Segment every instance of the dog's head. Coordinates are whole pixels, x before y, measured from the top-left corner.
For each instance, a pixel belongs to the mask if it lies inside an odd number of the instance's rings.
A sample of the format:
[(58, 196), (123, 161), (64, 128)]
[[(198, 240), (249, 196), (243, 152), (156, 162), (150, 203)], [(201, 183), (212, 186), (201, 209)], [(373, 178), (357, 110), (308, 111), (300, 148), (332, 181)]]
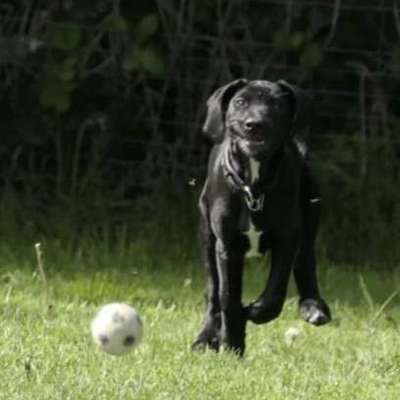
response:
[(248, 81), (244, 79), (238, 79), (218, 89), (212, 94), (207, 103), (208, 110), (206, 120), (203, 126), (203, 132), (215, 142), (220, 142), (228, 135), (234, 140), (245, 155), (253, 157), (265, 154), (271, 155), (297, 132), (305, 128), (310, 120), (311, 106), (310, 96), (303, 91), (283, 81), (273, 82), (262, 80)]

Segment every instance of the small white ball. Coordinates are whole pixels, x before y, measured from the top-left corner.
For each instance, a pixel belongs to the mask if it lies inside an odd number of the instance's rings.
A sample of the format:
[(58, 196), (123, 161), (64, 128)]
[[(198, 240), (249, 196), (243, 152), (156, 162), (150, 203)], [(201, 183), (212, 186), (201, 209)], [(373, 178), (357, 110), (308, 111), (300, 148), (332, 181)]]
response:
[(91, 323), (91, 333), (94, 340), (101, 350), (113, 355), (121, 355), (127, 353), (139, 344), (143, 335), (143, 324), (137, 311), (129, 305), (124, 303), (111, 303), (104, 306), (100, 309)]

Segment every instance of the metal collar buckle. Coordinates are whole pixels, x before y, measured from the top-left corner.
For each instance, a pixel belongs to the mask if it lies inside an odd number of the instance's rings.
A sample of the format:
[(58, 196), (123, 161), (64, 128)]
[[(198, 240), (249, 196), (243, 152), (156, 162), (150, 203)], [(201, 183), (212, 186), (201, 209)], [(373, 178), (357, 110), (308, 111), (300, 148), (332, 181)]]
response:
[(265, 198), (264, 194), (261, 195), (257, 198), (254, 197), (249, 186), (245, 186), (244, 185), (243, 190), (245, 194), (245, 199), (248, 209), (255, 212), (260, 211), (263, 209), (264, 202), (264, 198)]

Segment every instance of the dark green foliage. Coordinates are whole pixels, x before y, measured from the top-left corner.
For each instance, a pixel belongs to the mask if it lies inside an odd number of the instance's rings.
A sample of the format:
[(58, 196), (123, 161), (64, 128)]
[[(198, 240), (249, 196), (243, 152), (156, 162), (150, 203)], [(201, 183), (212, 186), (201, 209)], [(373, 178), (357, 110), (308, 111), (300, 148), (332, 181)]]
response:
[(327, 138), (323, 149), (314, 157), (315, 170), (319, 172), (319, 176), (323, 189), (324, 214), (322, 220), (320, 243), (326, 257), (331, 260), (338, 262), (356, 261), (374, 265), (384, 261), (395, 266), (400, 256), (398, 245), (400, 239), (399, 221), (400, 211), (399, 193), (400, 173), (400, 162), (394, 146), (389, 147), (384, 141), (370, 140), (367, 151), (368, 165), (365, 171), (361, 168), (365, 155), (362, 143), (358, 138), (343, 136)]
[[(316, 170), (320, 176), (326, 204), (320, 250), (327, 258), (343, 262), (384, 260), (393, 265), (399, 258), (400, 211), (398, 206), (399, 168), (399, 92), (400, 49), (398, 43), (400, 32), (398, 7), (392, 1), (376, 1), (322, 2), (257, 0), (219, 1), (143, 1), (115, 0), (45, 2), (30, 0), (23, 2), (5, 0), (0, 3), (0, 133), (1, 235), (12, 237), (23, 231), (29, 241), (40, 235), (77, 237), (84, 232), (97, 236), (126, 225), (131, 236), (151, 228), (178, 241), (182, 230), (188, 230), (191, 243), (194, 239), (196, 192), (201, 185), (208, 149), (199, 132), (203, 120), (205, 100), (216, 86), (237, 77), (283, 79), (311, 89), (316, 95), (316, 110), (311, 133), (308, 137)], [(177, 220), (185, 221), (173, 232), (168, 229)], [(197, 179), (197, 187), (188, 185)]]

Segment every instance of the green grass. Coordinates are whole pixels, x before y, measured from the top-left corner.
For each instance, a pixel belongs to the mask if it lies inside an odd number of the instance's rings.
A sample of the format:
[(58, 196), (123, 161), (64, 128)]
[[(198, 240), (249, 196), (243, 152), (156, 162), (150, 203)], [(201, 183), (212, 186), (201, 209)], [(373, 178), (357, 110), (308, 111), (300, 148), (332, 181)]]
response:
[[(334, 321), (326, 327), (316, 328), (301, 321), (297, 315), (295, 289), (291, 288), (282, 316), (270, 324), (259, 326), (248, 324), (246, 356), (241, 360), (229, 353), (215, 353), (192, 354), (190, 345), (200, 327), (203, 309), (203, 279), (201, 266), (191, 253), (183, 251), (184, 246), (178, 244), (171, 249), (153, 247), (144, 240), (131, 243), (125, 238), (111, 247), (107, 241), (91, 240), (76, 249), (55, 240), (44, 245), (50, 308), (46, 303), (46, 289), (37, 271), (33, 244), (18, 251), (4, 244), (0, 250), (0, 399), (114, 400), (129, 399), (285, 399), (370, 400), (398, 399), (400, 391), (400, 351), (399, 340), (400, 320), (399, 297), (394, 294), (400, 286), (400, 271), (385, 272), (375, 268), (358, 269), (325, 265), (320, 268), (321, 283), (334, 315)], [(142, 345), (127, 356), (115, 357), (100, 352), (92, 342), (89, 331), (90, 320), (100, 305), (115, 300), (130, 302), (139, 310), (144, 321), (145, 335)], [(253, 298), (261, 288), (266, 272), (262, 264), (252, 262), (246, 269), (246, 300)], [(301, 334), (291, 347), (284, 342), (285, 331), (292, 326), (301, 329)]]

